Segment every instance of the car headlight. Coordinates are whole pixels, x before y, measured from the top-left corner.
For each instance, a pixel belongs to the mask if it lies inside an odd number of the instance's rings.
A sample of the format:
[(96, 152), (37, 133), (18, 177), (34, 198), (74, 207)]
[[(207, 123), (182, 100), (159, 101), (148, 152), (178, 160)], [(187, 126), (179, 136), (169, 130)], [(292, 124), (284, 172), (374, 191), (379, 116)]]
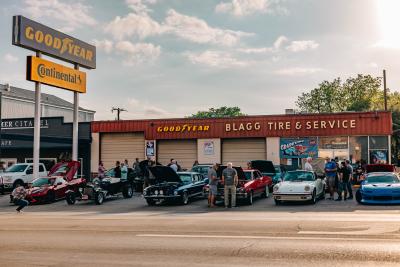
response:
[(178, 195), (178, 191), (175, 190), (174, 193), (175, 197), (176, 196)]
[(304, 188), (305, 191), (310, 191), (311, 189), (312, 188), (308, 185), (307, 184)]
[(155, 195), (158, 195), (159, 192), (160, 191), (156, 190), (154, 191)]
[(164, 193), (163, 190), (160, 190), (159, 193), (161, 195), (165, 194)]
[(277, 192), (279, 190), (279, 186), (274, 186), (273, 189), (274, 192)]

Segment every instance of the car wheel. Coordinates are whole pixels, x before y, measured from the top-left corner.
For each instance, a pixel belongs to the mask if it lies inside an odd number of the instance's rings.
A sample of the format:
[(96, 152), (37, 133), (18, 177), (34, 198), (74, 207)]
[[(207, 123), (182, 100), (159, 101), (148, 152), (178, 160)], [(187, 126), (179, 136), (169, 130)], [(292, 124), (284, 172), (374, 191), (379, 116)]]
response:
[(357, 190), (355, 195), (356, 201), (360, 204), (362, 204), (362, 195), (360, 191), (361, 190)]
[(99, 205), (103, 204), (104, 200), (104, 196), (103, 192), (97, 192), (99, 193), (95, 193), (95, 202), (98, 206)]
[(155, 201), (152, 199), (146, 199), (146, 201), (149, 207), (150, 206), (154, 206), (155, 205)]
[(312, 195), (311, 204), (316, 204), (317, 200), (316, 191), (314, 190)]
[(16, 187), (23, 186), (24, 185), (23, 181), (19, 180), (15, 181), (13, 185), (13, 189), (18, 188)]
[(183, 205), (187, 205), (189, 203), (189, 199), (188, 194), (187, 192), (184, 192), (182, 196), (182, 203)]
[(55, 192), (53, 191), (49, 191), (46, 197), (46, 203), (51, 203), (55, 202)]
[(270, 189), (267, 185), (265, 188), (264, 194), (263, 192), (263, 197), (266, 198), (268, 198), (269, 197)]
[(247, 203), (248, 205), (252, 205), (253, 203), (253, 193), (251, 190), (250, 192), (247, 199)]
[(274, 199), (274, 201), (276, 205), (280, 205), (281, 204), (281, 200)]
[(68, 193), (66, 196), (66, 201), (68, 205), (74, 205), (76, 202), (76, 198), (75, 193)]
[(132, 186), (128, 185), (130, 186), (126, 186), (123, 191), (122, 194), (123, 192), (123, 197), (126, 198), (132, 198), (133, 194), (133, 190)]

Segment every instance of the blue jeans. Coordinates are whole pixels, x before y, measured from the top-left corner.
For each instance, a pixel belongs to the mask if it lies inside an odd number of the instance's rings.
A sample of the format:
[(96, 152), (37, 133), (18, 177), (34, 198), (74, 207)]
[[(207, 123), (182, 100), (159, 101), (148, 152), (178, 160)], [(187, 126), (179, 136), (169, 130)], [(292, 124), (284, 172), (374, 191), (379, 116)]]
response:
[(348, 194), (350, 195), (348, 196), (352, 198), (353, 196), (352, 188), (352, 184), (351, 181), (348, 181), (346, 184)]
[(20, 211), (30, 203), (26, 200), (22, 199), (15, 199), (14, 202), (17, 206), (18, 204), (18, 208), (15, 210)]

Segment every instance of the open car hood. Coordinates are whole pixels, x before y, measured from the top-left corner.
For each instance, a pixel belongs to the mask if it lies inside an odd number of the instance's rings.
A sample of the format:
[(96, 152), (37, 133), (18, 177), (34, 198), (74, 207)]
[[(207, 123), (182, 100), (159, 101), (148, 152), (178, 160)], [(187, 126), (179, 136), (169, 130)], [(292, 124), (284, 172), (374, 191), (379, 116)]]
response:
[(49, 177), (54, 176), (60, 176), (65, 177), (66, 181), (71, 181), (74, 177), (78, 170), (80, 166), (80, 162), (78, 161), (69, 161), (65, 162), (60, 162), (54, 165), (51, 169), (48, 174)]
[(395, 172), (395, 166), (390, 164), (368, 164), (366, 167), (366, 171), (367, 173), (376, 172)]
[[(246, 180), (246, 179), (243, 169), (239, 166), (233, 166), (233, 167), (237, 172), (239, 181), (240, 180)], [(228, 167), (224, 165), (220, 165), (217, 170), (217, 177), (222, 178), (222, 173), (225, 168), (227, 168)]]
[(262, 173), (276, 174), (275, 168), (272, 162), (273, 161), (263, 160), (253, 160), (251, 161), (252, 167), (253, 169), (257, 169), (258, 170)]
[(152, 166), (154, 167), (149, 167), (149, 171), (154, 175), (158, 183), (161, 182), (182, 182), (178, 174), (171, 168), (167, 166)]

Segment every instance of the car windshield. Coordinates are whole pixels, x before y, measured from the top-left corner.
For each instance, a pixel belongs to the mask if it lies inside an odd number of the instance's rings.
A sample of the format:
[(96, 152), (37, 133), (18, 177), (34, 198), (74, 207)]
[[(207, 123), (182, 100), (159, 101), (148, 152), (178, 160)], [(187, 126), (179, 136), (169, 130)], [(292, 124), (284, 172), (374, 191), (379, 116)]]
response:
[(280, 167), (276, 166), (275, 165), (275, 169), (276, 173), (280, 173), (281, 172)]
[(67, 163), (60, 165), (53, 174), (53, 176), (62, 176), (66, 175), (69, 170), (69, 167)]
[(284, 181), (313, 181), (315, 180), (313, 174), (309, 172), (287, 172), (284, 177)]
[(182, 182), (187, 183), (193, 182), (192, 181), (192, 179), (190, 174), (179, 174), (179, 176), (182, 181)]
[(40, 187), (46, 185), (52, 185), (54, 183), (54, 179), (38, 178), (39, 179), (35, 179), (32, 183), (32, 186), (35, 187)]
[(400, 182), (397, 176), (393, 175), (387, 175), (377, 176), (373, 175), (375, 176), (370, 176), (367, 178), (367, 182), (370, 183), (398, 183)]
[(5, 170), (7, 171), (4, 172), (24, 172), (28, 165), (26, 164), (16, 164), (12, 166)]
[(251, 172), (247, 171), (244, 172), (245, 176), (245, 180), (251, 180), (252, 178)]

